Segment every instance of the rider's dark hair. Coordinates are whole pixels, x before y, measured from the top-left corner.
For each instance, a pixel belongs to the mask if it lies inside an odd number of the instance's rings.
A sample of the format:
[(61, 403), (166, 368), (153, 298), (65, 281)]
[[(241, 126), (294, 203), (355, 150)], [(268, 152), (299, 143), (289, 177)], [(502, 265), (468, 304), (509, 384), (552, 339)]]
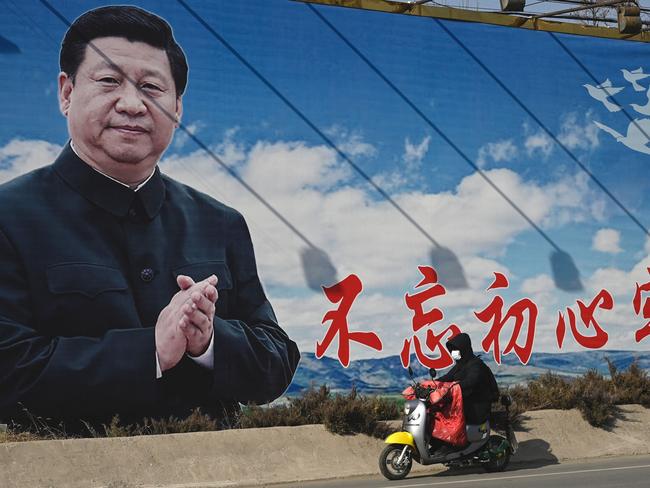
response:
[(76, 73), (84, 59), (87, 45), (94, 39), (102, 37), (122, 37), (132, 42), (137, 41), (143, 42), (157, 48), (165, 50), (170, 64), (172, 76), (174, 80), (177, 96), (181, 96), (185, 89), (187, 82), (188, 65), (184, 53), (174, 39), (171, 27), (165, 20), (154, 14), (140, 8), (131, 6), (108, 6), (94, 9), (83, 14), (75, 20), (66, 33), (63, 40), (60, 53), (60, 69), (68, 75), (74, 83)]

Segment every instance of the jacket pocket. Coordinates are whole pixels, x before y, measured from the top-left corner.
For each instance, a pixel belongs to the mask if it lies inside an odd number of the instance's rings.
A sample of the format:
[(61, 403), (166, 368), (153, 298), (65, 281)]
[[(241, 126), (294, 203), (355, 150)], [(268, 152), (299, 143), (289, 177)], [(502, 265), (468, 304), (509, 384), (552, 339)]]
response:
[(190, 276), (195, 282), (204, 280), (213, 274), (217, 276), (218, 280), (216, 287), (219, 290), (228, 290), (233, 288), (232, 279), (230, 271), (228, 267), (224, 261), (213, 260), (215, 261), (208, 261), (186, 264), (173, 269), (173, 274), (175, 279), (179, 274)]
[(128, 285), (126, 280), (119, 269), (104, 265), (85, 263), (62, 263), (49, 266), (46, 271), (49, 291), (55, 294), (80, 294), (93, 299), (102, 293), (110, 291), (122, 291), (127, 289)]

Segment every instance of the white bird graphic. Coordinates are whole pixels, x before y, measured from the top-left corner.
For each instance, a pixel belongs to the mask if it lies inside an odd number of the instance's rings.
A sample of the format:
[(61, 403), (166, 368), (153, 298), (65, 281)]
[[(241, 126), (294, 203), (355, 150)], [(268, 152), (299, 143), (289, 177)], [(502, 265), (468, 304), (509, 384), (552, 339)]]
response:
[(645, 88), (637, 82), (650, 76), (650, 74), (646, 74), (643, 72), (643, 68), (639, 68), (631, 71), (624, 69), (621, 70), (624, 76), (625, 80), (631, 83), (635, 91), (640, 92), (645, 90)]
[(650, 118), (645, 118), (641, 119), (636, 119), (628, 125), (626, 137), (624, 136), (613, 129), (596, 121), (593, 122), (602, 130), (610, 134), (619, 142), (631, 149), (646, 154), (650, 154), (650, 148), (648, 145), (650, 142)]
[(650, 115), (650, 88), (647, 93), (648, 101), (645, 105), (642, 106), (637, 104), (631, 104), (632, 107), (639, 113), (643, 115)]
[(621, 107), (609, 101), (608, 98), (615, 95), (624, 89), (624, 87), (612, 87), (612, 82), (608, 79), (600, 85), (595, 86), (587, 84), (583, 85), (587, 90), (591, 97), (599, 101), (611, 112), (616, 112), (621, 110)]

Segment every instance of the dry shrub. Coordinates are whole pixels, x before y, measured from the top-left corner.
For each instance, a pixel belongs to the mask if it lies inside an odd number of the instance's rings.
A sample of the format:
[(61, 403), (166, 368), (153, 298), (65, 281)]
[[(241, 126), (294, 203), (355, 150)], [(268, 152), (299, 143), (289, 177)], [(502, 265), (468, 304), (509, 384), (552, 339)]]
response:
[(640, 399), (645, 398), (642, 393), (647, 391), (647, 374), (634, 365), (625, 373), (617, 373), (610, 362), (610, 373), (614, 369), (614, 374), (611, 380), (605, 378), (595, 370), (591, 370), (580, 377), (573, 379), (566, 379), (558, 375), (548, 372), (525, 385), (515, 386), (507, 391), (513, 399), (510, 416), (512, 422), (516, 422), (520, 414), (525, 411), (544, 409), (579, 409), (584, 419), (594, 426), (601, 427), (606, 426), (612, 419), (617, 410), (616, 404), (625, 403), (640, 403)]
[(527, 384), (523, 402), (526, 410), (553, 409), (570, 409), (576, 407), (576, 401), (575, 392), (572, 388), (570, 381), (550, 372), (548, 372)]
[(616, 366), (607, 358), (611, 379), (611, 385), (616, 404), (628, 404), (637, 403), (642, 405), (647, 408), (650, 408), (650, 378), (647, 372), (640, 368), (636, 362), (633, 362), (627, 370), (619, 373)]
[(295, 415), (304, 420), (303, 424), (323, 424), (325, 408), (331, 401), (330, 389), (325, 384), (316, 389), (312, 387), (297, 397), (290, 399), (290, 407), (295, 411)]
[(297, 415), (296, 411), (288, 406), (280, 406), (266, 407), (254, 405), (245, 408), (239, 420), (239, 428), (258, 428), (282, 426), (292, 426), (305, 425), (306, 423)]
[(0, 443), (15, 442), (23, 442), (37, 440), (44, 440), (48, 438), (46, 438), (30, 432), (15, 432), (10, 430), (0, 432)]
[(370, 435), (382, 435), (385, 431), (378, 421), (394, 419), (400, 417), (396, 401), (377, 397), (366, 397), (358, 394), (354, 387), (348, 395), (331, 395), (328, 387), (324, 385), (317, 389), (311, 388), (298, 397), (290, 399), (288, 405), (265, 407), (251, 406), (246, 408), (240, 419), (240, 427), (245, 428), (259, 427), (307, 425), (312, 424), (323, 424), (331, 433), (343, 434), (364, 433)]
[(10, 420), (8, 424), (3, 424), (3, 428), (0, 432), (0, 443), (5, 442), (21, 442), (35, 440), (49, 440), (75, 437), (77, 436), (67, 431), (63, 421), (40, 417), (32, 414), (29, 410), (23, 407), (21, 411), (22, 417), (18, 420)]
[(385, 433), (385, 426), (379, 421), (397, 419), (399, 415), (397, 403), (391, 400), (379, 397), (367, 397), (359, 395), (354, 387), (348, 395), (337, 395), (330, 401), (325, 410), (324, 425), (330, 432), (343, 435), (348, 434), (362, 433), (373, 436), (382, 437)]
[[(218, 421), (196, 408), (187, 418), (145, 419), (139, 423), (123, 425), (116, 415), (109, 424), (97, 428), (82, 421), (92, 437), (110, 437), (163, 434), (218, 430), (235, 426), (243, 428), (324, 424), (329, 431), (340, 434), (364, 433), (370, 435), (385, 436), (387, 428), (381, 421), (399, 418), (401, 409), (399, 399), (359, 395), (355, 388), (347, 395), (332, 395), (328, 387), (324, 385), (318, 388), (313, 387), (296, 397), (289, 399), (286, 405), (261, 407), (257, 406), (245, 407), (243, 411), (234, 421), (224, 425), (224, 420)], [(650, 376), (634, 362), (627, 370), (621, 372), (608, 360), (611, 379), (605, 378), (594, 370), (574, 379), (566, 379), (550, 372), (543, 375), (527, 384), (504, 388), (503, 392), (511, 395), (513, 402), (509, 409), (509, 421), (515, 425), (523, 412), (548, 408), (565, 409), (577, 408), (592, 426), (606, 426), (616, 411), (616, 404), (641, 404), (650, 409)], [(26, 410), (28, 421), (23, 424), (11, 423), (5, 432), (0, 432), (0, 442), (11, 442), (46, 439), (60, 439), (80, 436), (66, 431), (65, 425), (30, 415)], [(496, 403), (493, 407), (495, 417), (504, 420), (505, 409)]]
[(118, 437), (144, 435), (156, 435), (219, 430), (219, 423), (209, 415), (203, 413), (198, 408), (193, 410), (189, 416), (182, 419), (172, 416), (162, 419), (146, 418), (140, 423), (121, 425), (119, 416), (114, 416), (108, 425), (103, 425), (104, 433), (98, 433), (92, 426), (87, 425), (88, 429), (94, 437)]
[(575, 380), (572, 386), (576, 401), (575, 407), (581, 411), (583, 417), (593, 426), (602, 427), (608, 424), (612, 419), (617, 410), (614, 399), (614, 395), (610, 392), (611, 386), (611, 381), (607, 380), (595, 370), (591, 370)]
[(239, 420), (239, 427), (244, 428), (309, 425), (323, 423), (324, 409), (330, 401), (330, 389), (325, 385), (317, 389), (312, 386), (300, 396), (289, 399), (288, 405), (270, 406), (259, 406), (253, 405), (245, 408)]
[(372, 416), (364, 407), (364, 400), (358, 396), (354, 387), (348, 395), (336, 395), (329, 404), (326, 409), (324, 421), (324, 425), (330, 432), (338, 434), (352, 434), (360, 432), (366, 433), (375, 429)]

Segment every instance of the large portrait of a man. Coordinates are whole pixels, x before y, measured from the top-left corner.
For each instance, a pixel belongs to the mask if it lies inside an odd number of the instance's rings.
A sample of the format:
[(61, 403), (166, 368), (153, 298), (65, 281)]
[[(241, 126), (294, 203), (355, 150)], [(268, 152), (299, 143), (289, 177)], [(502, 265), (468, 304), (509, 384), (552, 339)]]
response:
[(187, 84), (188, 64), (165, 19), (136, 7), (110, 6), (92, 10), (80, 16), (68, 30), (61, 44), (57, 99), (71, 138), (54, 163), (0, 185), (0, 366), (0, 418), (7, 419), (26, 411), (43, 417), (103, 419), (119, 413), (124, 419), (186, 414), (196, 406), (217, 415), (242, 403), (271, 401), (282, 394), (291, 381), (299, 359), (298, 347), (281, 328), (259, 280), (249, 230), (240, 212), (162, 174), (157, 165), (182, 117), (182, 97)]

